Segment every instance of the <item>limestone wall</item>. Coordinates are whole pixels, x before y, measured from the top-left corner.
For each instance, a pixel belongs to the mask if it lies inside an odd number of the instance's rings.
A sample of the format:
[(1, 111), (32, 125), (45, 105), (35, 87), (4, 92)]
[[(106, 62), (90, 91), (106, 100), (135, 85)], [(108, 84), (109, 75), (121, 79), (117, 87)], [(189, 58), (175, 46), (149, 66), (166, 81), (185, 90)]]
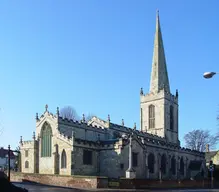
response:
[(217, 152), (215, 156), (212, 158), (213, 164), (218, 165), (219, 165), (219, 152)]
[[(141, 95), (141, 103), (140, 108), (141, 106), (140, 119), (141, 127), (139, 128), (143, 131), (145, 131), (152, 134), (167, 138), (169, 142), (176, 143), (177, 145), (178, 141), (178, 100), (174, 95), (168, 94), (163, 91), (158, 92), (160, 93), (154, 94), (150, 93), (152, 94)], [(149, 107), (151, 104), (155, 106), (155, 128), (149, 128)], [(174, 106), (173, 114), (174, 112), (173, 117), (174, 129), (170, 131), (170, 105)]]
[[(27, 173), (34, 173), (36, 164), (34, 163), (36, 163), (35, 154), (34, 145), (34, 141), (24, 141), (22, 145), (20, 145), (21, 159), (21, 166), (22, 172)], [(29, 165), (28, 166), (26, 169), (25, 164), (25, 163)], [(27, 153), (27, 157), (26, 155)], [(28, 152), (25, 152), (26, 151)]]
[[(73, 147), (71, 143), (69, 143), (63, 139), (59, 138), (55, 138), (57, 139), (54, 139), (54, 146), (58, 145), (56, 150), (55, 148), (55, 153), (57, 149), (59, 151), (57, 151), (58, 155), (58, 159), (55, 161), (59, 161), (57, 162), (56, 162), (58, 166), (57, 169), (59, 170), (57, 170), (60, 175), (71, 175), (72, 156)], [(61, 166), (62, 162), (61, 160), (63, 150), (65, 151), (66, 155), (66, 162), (67, 160), (66, 165), (67, 165), (66, 168), (62, 168)], [(56, 166), (55, 164), (54, 166)]]
[[(104, 150), (100, 151), (100, 160), (101, 158), (100, 165), (100, 175), (105, 176), (112, 178), (125, 177), (126, 171), (128, 169), (129, 165), (129, 145), (123, 146), (125, 147), (118, 146), (118, 142), (115, 146), (115, 149), (108, 150)], [(133, 141), (132, 153), (133, 152), (138, 154), (138, 163), (137, 167), (132, 167), (136, 170), (136, 174), (137, 178), (144, 178), (145, 174), (145, 166), (144, 155), (142, 147), (135, 141)]]
[[(165, 134), (167, 141), (177, 144), (178, 142), (178, 104), (166, 99), (165, 102), (164, 112), (165, 128)], [(173, 106), (173, 130), (170, 129), (170, 106)]]
[(46, 121), (51, 127), (53, 136), (56, 136), (54, 135), (58, 134), (58, 122), (57, 117), (52, 114), (48, 112), (45, 112), (36, 122), (36, 137), (40, 136), (41, 134), (41, 129)]
[(59, 127), (60, 132), (64, 133), (66, 135), (70, 136), (72, 135), (72, 131), (74, 131), (75, 137), (78, 138), (92, 141), (96, 141), (98, 139), (98, 135), (101, 140), (105, 140), (105, 131), (101, 128), (94, 127), (90, 126), (89, 127), (85, 124), (73, 123), (71, 124), (66, 122), (66, 124), (62, 123), (60, 123), (58, 127)]
[(102, 176), (106, 176), (112, 178), (116, 178), (120, 177), (124, 175), (124, 169), (123, 171), (120, 167), (121, 161), (121, 155), (116, 152), (113, 150), (102, 150), (104, 151), (100, 151), (100, 175)]
[[(141, 119), (142, 125), (142, 130), (147, 131), (147, 133), (149, 133), (157, 135), (161, 137), (165, 137), (164, 126), (165, 128), (165, 123), (164, 119), (165, 113), (164, 108), (165, 110), (164, 99), (162, 98), (160, 98), (154, 101), (150, 101), (143, 103), (141, 103), (142, 114), (141, 115), (142, 121)], [(155, 128), (151, 128), (151, 129), (147, 126), (149, 126), (149, 121), (148, 117), (149, 113), (149, 107), (152, 103), (155, 107)]]

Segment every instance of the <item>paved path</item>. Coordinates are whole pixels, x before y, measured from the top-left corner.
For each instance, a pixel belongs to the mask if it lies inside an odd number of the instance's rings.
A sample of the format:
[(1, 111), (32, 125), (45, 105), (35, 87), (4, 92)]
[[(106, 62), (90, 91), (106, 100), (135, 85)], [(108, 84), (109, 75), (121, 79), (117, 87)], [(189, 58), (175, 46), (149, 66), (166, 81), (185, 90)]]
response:
[(219, 189), (197, 189), (191, 190), (187, 189), (183, 190), (170, 190), (172, 189), (166, 190), (140, 190), (120, 189), (122, 190), (116, 189), (85, 189), (78, 189), (66, 188), (62, 187), (48, 186), (37, 184), (19, 183), (12, 183), (15, 185), (19, 187), (25, 188), (30, 192), (39, 192), (43, 191), (58, 192), (90, 192), (94, 191), (99, 192), (103, 192), (107, 191), (112, 192), (124, 191), (129, 192), (141, 191), (148, 192), (152, 191), (155, 192), (219, 192)]
[(49, 186), (37, 184), (20, 183), (19, 183), (13, 183), (15, 186), (24, 188), (28, 190), (30, 192), (39, 192), (44, 191), (59, 192), (57, 191), (64, 192), (84, 192), (82, 191), (87, 192), (84, 190), (74, 189), (62, 187)]

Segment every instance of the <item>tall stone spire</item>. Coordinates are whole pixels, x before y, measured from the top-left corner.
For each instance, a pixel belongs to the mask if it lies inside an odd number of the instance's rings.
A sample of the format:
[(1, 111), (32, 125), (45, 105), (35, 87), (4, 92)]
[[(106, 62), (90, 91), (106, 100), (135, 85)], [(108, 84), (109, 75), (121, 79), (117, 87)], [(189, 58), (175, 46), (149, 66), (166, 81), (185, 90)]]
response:
[(166, 63), (164, 48), (163, 43), (161, 30), (160, 23), (159, 15), (159, 11), (157, 11), (156, 22), (156, 29), (154, 43), (153, 57), (152, 66), (151, 76), (150, 85), (150, 92), (152, 93), (156, 93), (161, 90), (164, 89), (165, 91), (170, 93), (170, 89), (168, 75)]

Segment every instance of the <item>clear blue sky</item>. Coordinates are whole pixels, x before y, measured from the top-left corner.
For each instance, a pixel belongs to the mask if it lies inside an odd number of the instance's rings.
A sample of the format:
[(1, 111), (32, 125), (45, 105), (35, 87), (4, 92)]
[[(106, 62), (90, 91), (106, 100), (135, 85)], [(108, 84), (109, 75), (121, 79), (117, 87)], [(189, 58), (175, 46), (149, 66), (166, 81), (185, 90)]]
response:
[(135, 121), (139, 128), (139, 96), (140, 88), (143, 87), (146, 93), (149, 89), (149, 84), (152, 60), (153, 42), (154, 38), (156, 9), (160, 9), (160, 17), (169, 75), (172, 93), (179, 88), (179, 114), (180, 120), (179, 125), (181, 141), (184, 134), (193, 129), (211, 129), (214, 134), (218, 128), (216, 118), (219, 107), (219, 93), (218, 89), (219, 76), (206, 81), (201, 75), (206, 71), (219, 71), (219, 37), (218, 33), (219, 29), (219, 0), (208, 1), (188, 0), (181, 1), (155, 0), (148, 1), (142, 0), (68, 0), (62, 1), (48, 0), (26, 1), (28, 0), (14, 1), (2, 0), (0, 4), (0, 95), (0, 125), (2, 132), (0, 136), (0, 145), (6, 147), (9, 143), (14, 149), (18, 144), (21, 134), (24, 140), (32, 139), (32, 133), (35, 129), (35, 115), (37, 111), (40, 115), (44, 112), (45, 104), (49, 104), (49, 110), (54, 113), (57, 106), (73, 105), (79, 114), (90, 112), (104, 119), (110, 114), (112, 122), (120, 123), (123, 117), (127, 126), (133, 127)]

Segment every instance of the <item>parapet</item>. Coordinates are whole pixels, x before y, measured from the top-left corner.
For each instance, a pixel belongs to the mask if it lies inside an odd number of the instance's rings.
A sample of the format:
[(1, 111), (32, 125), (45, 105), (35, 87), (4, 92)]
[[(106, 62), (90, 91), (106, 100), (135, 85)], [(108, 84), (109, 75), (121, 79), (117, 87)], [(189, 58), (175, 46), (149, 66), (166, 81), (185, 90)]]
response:
[(117, 140), (108, 140), (104, 141), (100, 140), (94, 141), (87, 140), (76, 138), (75, 139), (75, 144), (79, 145), (83, 145), (83, 147), (92, 148), (96, 148), (104, 150), (105, 149), (113, 149), (115, 147), (115, 143), (119, 141)]
[(167, 99), (172, 101), (177, 104), (178, 102), (178, 96), (176, 96), (168, 92), (163, 91), (165, 90), (160, 90), (159, 92), (155, 94), (153, 93), (141, 94), (140, 97), (140, 101), (141, 103), (148, 102), (163, 98), (167, 98)]
[(76, 127), (74, 126), (86, 129), (96, 129), (98, 131), (104, 132), (106, 128), (103, 128), (99, 126), (93, 126), (90, 124), (89, 126), (86, 122), (78, 121), (73, 121), (75, 120), (65, 118), (59, 117), (58, 123), (60, 124), (64, 124), (69, 126)]

